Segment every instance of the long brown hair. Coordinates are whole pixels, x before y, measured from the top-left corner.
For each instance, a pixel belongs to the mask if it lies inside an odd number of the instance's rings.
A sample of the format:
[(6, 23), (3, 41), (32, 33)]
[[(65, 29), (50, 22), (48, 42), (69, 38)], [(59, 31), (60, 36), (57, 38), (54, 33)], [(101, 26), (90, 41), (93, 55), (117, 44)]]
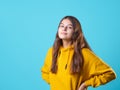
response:
[[(71, 22), (73, 26), (74, 32), (72, 36), (72, 43), (74, 46), (74, 52), (71, 63), (70, 70), (72, 74), (77, 73), (79, 73), (81, 70), (83, 66), (84, 61), (81, 50), (83, 48), (87, 48), (91, 49), (90, 48), (84, 36), (83, 35), (83, 34), (80, 22), (79, 23), (78, 19), (72, 16), (66, 16), (60, 21), (59, 26), (60, 25), (61, 22), (65, 19), (69, 19)], [(57, 71), (57, 58), (59, 53), (59, 49), (62, 44), (62, 39), (60, 39), (58, 35), (58, 30), (56, 36), (53, 46), (52, 59), (51, 71), (52, 73), (56, 73)], [(58, 25), (58, 29), (59, 27)]]

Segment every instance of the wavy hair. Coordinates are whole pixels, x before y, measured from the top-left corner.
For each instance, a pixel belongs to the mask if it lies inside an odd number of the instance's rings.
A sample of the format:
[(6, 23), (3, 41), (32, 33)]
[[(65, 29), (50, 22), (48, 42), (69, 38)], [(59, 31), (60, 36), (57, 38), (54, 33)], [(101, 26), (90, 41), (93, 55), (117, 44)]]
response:
[[(72, 37), (72, 43), (74, 46), (74, 52), (71, 63), (70, 68), (71, 75), (72, 74), (79, 73), (81, 70), (83, 66), (84, 61), (81, 50), (83, 49), (81, 48), (89, 48), (91, 50), (83, 34), (80, 22), (79, 23), (78, 19), (73, 16), (65, 16), (60, 22), (58, 28), (59, 28), (61, 22), (65, 19), (69, 19), (71, 22), (73, 26), (74, 31)], [(56, 73), (57, 71), (57, 58), (59, 54), (59, 49), (61, 45), (62, 47), (62, 39), (60, 39), (58, 35), (58, 31), (57, 31), (55, 40), (53, 45), (52, 60), (51, 71), (52, 73)]]

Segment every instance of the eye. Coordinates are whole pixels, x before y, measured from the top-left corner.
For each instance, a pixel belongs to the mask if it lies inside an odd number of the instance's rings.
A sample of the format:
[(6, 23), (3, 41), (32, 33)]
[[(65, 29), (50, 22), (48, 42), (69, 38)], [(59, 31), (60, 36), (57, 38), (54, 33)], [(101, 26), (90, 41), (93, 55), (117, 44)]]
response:
[(67, 27), (70, 29), (73, 29), (73, 27), (71, 26)]
[(65, 26), (63, 25), (58, 26), (62, 28)]

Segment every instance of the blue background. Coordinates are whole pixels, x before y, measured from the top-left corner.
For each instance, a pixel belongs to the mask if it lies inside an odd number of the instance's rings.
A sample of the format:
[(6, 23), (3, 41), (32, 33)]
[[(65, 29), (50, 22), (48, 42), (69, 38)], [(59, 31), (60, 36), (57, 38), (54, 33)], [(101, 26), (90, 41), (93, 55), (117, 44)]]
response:
[[(60, 1), (54, 0), (0, 0), (0, 90), (48, 90), (50, 89), (48, 84), (47, 84), (42, 80), (41, 75), (40, 69), (44, 63), (44, 59), (46, 55), (48, 48), (52, 46), (55, 38), (55, 36), (57, 29), (58, 24), (61, 19), (62, 18), (67, 15), (72, 15), (78, 18), (80, 21), (82, 25), (83, 32), (87, 40), (94, 52), (113, 68), (117, 75), (117, 78), (111, 82), (105, 85), (99, 87), (95, 89), (96, 90), (116, 90), (120, 89), (120, 64), (120, 55), (119, 57), (120, 51), (120, 1), (118, 0), (58, 0)], [(89, 90), (94, 90), (92, 87), (90, 87)]]

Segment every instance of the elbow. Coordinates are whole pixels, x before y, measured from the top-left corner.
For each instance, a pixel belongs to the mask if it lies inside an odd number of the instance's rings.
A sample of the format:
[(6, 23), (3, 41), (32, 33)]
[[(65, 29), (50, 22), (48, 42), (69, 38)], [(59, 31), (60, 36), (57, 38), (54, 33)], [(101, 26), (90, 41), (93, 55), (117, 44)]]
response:
[(105, 77), (106, 79), (106, 83), (111, 81), (115, 79), (116, 79), (116, 73), (113, 71), (109, 72)]
[(112, 76), (111, 74), (112, 80), (117, 78), (117, 76), (115, 72), (112, 72)]

